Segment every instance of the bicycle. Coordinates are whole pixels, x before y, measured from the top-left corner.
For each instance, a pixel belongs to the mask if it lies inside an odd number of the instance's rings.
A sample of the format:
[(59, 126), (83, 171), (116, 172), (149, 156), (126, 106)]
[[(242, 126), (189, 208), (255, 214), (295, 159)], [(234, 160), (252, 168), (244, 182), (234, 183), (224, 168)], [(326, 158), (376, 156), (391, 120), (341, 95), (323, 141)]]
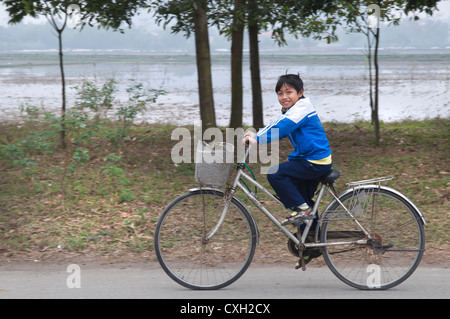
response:
[[(407, 279), (418, 267), (425, 250), (424, 217), (417, 207), (403, 194), (380, 183), (393, 179), (389, 177), (358, 181), (345, 184), (350, 188), (337, 195), (333, 186), (341, 173), (334, 169), (320, 179), (320, 185), (313, 210), (315, 214), (326, 191), (333, 198), (317, 219), (316, 226), (312, 229), (313, 220), (299, 221), (295, 226), (298, 232), (292, 233), (258, 200), (256, 194), (259, 189), (272, 200), (282, 205), (278, 198), (258, 182), (250, 168), (245, 162), (249, 153), (249, 147), (242, 162), (236, 163), (236, 173), (231, 183), (225, 190), (203, 186), (191, 189), (171, 202), (162, 213), (155, 228), (154, 242), (157, 259), (167, 275), (180, 285), (192, 289), (221, 289), (231, 284), (241, 277), (251, 264), (260, 236), (255, 218), (243, 201), (235, 195), (240, 189), (251, 202), (282, 231), (288, 239), (288, 250), (300, 260), (298, 264), (305, 271), (305, 256), (313, 254), (322, 255), (331, 272), (343, 282), (355, 288), (365, 290), (382, 290), (392, 288)], [(251, 191), (247, 183), (255, 186), (255, 192)], [(250, 170), (251, 176), (243, 170)]]

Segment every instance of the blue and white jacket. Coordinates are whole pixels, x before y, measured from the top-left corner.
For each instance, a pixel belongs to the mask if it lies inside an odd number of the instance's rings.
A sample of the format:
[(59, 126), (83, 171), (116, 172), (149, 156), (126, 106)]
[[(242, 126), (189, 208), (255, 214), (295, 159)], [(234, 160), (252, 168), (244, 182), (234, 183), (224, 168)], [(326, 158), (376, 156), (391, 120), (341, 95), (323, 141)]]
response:
[(301, 159), (310, 160), (318, 160), (323, 159), (331, 155), (331, 150), (323, 127), (313, 105), (311, 103), (309, 98), (302, 97), (299, 101), (282, 114), (270, 124), (260, 130), (257, 134), (256, 138), (259, 144), (267, 144), (274, 140), (281, 139), (288, 136), (294, 147), (294, 151), (288, 156), (289, 160)]

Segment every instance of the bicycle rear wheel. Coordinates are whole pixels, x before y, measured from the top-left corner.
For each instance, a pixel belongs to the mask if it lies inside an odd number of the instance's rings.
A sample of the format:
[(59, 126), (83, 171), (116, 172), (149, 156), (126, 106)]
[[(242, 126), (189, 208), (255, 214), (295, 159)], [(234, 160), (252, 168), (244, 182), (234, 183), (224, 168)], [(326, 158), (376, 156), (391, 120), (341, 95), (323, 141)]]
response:
[[(229, 285), (238, 279), (248, 268), (254, 255), (257, 241), (257, 230), (253, 219), (247, 209), (236, 198), (232, 199), (222, 223), (220, 222), (226, 202), (223, 191), (203, 189), (189, 192), (175, 199), (163, 212), (157, 224), (155, 231), (155, 248), (157, 257), (164, 271), (175, 281), (181, 285), (193, 289), (219, 289)], [(207, 237), (215, 231), (212, 237)]]
[(425, 245), (425, 238), (422, 217), (415, 207), (402, 195), (387, 187), (372, 185), (358, 187), (342, 195), (339, 199), (371, 236), (370, 240), (341, 205), (336, 201), (323, 213), (320, 238), (322, 243), (328, 243), (366, 239), (363, 244), (352, 244), (333, 246), (326, 246), (323, 250), (323, 256), (329, 268), (340, 280), (353, 287), (360, 289), (389, 289), (403, 282), (414, 272), (421, 260)]

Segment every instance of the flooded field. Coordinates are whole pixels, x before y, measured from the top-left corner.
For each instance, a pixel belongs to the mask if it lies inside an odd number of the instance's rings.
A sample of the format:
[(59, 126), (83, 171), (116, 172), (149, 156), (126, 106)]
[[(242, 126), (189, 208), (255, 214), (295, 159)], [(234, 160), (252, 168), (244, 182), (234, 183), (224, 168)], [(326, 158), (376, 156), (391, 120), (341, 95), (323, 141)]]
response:
[[(118, 84), (118, 103), (127, 99), (126, 89), (133, 80), (147, 88), (165, 89), (168, 93), (149, 106), (142, 120), (151, 123), (163, 123), (168, 122), (180, 125), (190, 124), (199, 119), (197, 77), (195, 57), (191, 55), (168, 55), (144, 53), (70, 52), (65, 55), (65, 67), (68, 107), (74, 106), (76, 87), (88, 80), (100, 85), (112, 77)], [(263, 55), (261, 59), (261, 73), (263, 92), (264, 115), (266, 123), (280, 111), (274, 89), (278, 77), (287, 72), (300, 74), (305, 84), (305, 95), (309, 97), (317, 109), (322, 121), (350, 122), (370, 119), (368, 87), (368, 70), (366, 60), (362, 54), (348, 55), (319, 55), (315, 56), (297, 55)], [(388, 122), (406, 119), (450, 118), (450, 54), (413, 54), (409, 55), (381, 55), (380, 60), (380, 119)], [(30, 105), (38, 107), (44, 111), (58, 112), (61, 104), (61, 83), (57, 52), (40, 52), (24, 53), (0, 53), (0, 121), (20, 120), (20, 105)], [(218, 125), (228, 126), (230, 114), (231, 87), (229, 59), (228, 55), (215, 55), (212, 66), (215, 106)], [(244, 123), (251, 125), (252, 107), (249, 63), (246, 57), (244, 65)]]

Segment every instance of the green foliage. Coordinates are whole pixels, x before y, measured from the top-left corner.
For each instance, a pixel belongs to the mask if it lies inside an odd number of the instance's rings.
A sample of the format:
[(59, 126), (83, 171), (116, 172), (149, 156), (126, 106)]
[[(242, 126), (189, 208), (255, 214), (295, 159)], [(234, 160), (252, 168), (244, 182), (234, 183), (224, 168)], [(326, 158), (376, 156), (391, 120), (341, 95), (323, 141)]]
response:
[(151, 1), (149, 6), (155, 13), (157, 24), (170, 27), (173, 33), (183, 33), (186, 37), (190, 37), (194, 31), (193, 12), (200, 6), (204, 6), (208, 14), (208, 22), (210, 26), (216, 26), (221, 33), (231, 39), (233, 25), (232, 21), (234, 16), (238, 15), (245, 24), (256, 21), (260, 30), (273, 31), (272, 37), (278, 45), (287, 45), (286, 34), (291, 33), (297, 36), (310, 37), (317, 39), (325, 39), (329, 42), (336, 40), (334, 21), (331, 14), (326, 21), (321, 19), (323, 12), (329, 13), (331, 8), (330, 1), (302, 0), (274, 0), (244, 1), (236, 13), (234, 0), (211, 1), (181, 0), (171, 0), (164, 3), (160, 1)]
[(106, 116), (107, 112), (112, 108), (115, 101), (114, 94), (117, 91), (116, 82), (114, 79), (109, 79), (99, 88), (96, 84), (92, 82), (86, 81), (80, 87), (76, 86), (75, 89), (77, 89), (77, 98), (75, 104), (75, 110), (76, 110), (83, 114), (83, 118), (87, 118), (87, 114), (84, 114), (85, 111), (91, 111), (95, 113), (97, 117)]
[[(65, 194), (75, 191), (79, 193), (94, 191), (101, 195), (113, 194), (119, 203), (133, 201), (135, 196), (128, 186), (130, 182), (123, 167), (122, 156), (105, 149), (102, 159), (103, 164), (99, 168), (98, 177), (100, 181), (106, 181), (107, 186), (99, 185), (94, 187), (86, 185), (79, 181), (71, 181), (70, 176), (80, 175), (85, 168), (96, 158), (92, 154), (98, 153), (99, 143), (110, 145), (120, 149), (124, 147), (124, 143), (129, 140), (128, 135), (137, 115), (145, 111), (148, 102), (155, 102), (159, 95), (165, 94), (165, 90), (155, 89), (147, 89), (140, 83), (133, 82), (126, 90), (129, 99), (124, 102), (117, 101), (116, 95), (118, 91), (115, 80), (110, 79), (99, 85), (92, 82), (85, 82), (77, 88), (75, 106), (68, 110), (63, 120), (50, 113), (41, 115), (38, 108), (30, 106), (22, 105), (21, 110), (29, 116), (22, 115), (28, 129), (26, 136), (0, 146), (0, 154), (4, 163), (11, 167), (23, 169), (27, 177), (32, 177), (47, 164), (40, 161), (48, 155), (56, 157), (60, 154), (64, 154), (64, 158), (60, 164), (64, 172), (60, 177), (60, 193)], [(70, 145), (61, 152), (58, 146), (58, 137), (63, 123)]]
[(37, 1), (25, 0), (21, 1), (7, 0), (1, 0), (0, 3), (4, 4), (10, 16), (9, 23), (17, 23), (22, 21), (27, 16), (36, 17), (43, 15), (49, 17), (58, 18), (62, 18), (64, 26), (67, 18), (67, 14), (71, 12), (70, 5), (78, 5), (80, 8), (80, 22), (82, 27), (86, 25), (91, 25), (95, 22), (102, 27), (123, 31), (123, 22), (130, 26), (132, 23), (132, 17), (137, 14), (137, 10), (146, 4), (147, 0), (115, 0), (112, 6), (111, 1), (71, 0), (55, 1), (57, 0), (41, 0)]
[(89, 153), (89, 149), (82, 147), (77, 147), (72, 157), (76, 162), (85, 164), (86, 163), (88, 162), (90, 158)]
[(17, 167), (29, 168), (31, 169), (36, 167), (37, 163), (35, 156), (39, 154), (47, 154), (54, 153), (57, 147), (56, 144), (56, 138), (59, 131), (54, 125), (50, 125), (47, 130), (31, 132), (23, 139), (15, 143), (0, 145), (0, 155), (9, 162), (10, 165)]
[(130, 87), (129, 86), (126, 90), (129, 96), (128, 101), (121, 105), (117, 110), (115, 114), (118, 120), (122, 125), (122, 136), (126, 136), (127, 133), (130, 126), (139, 113), (143, 114), (146, 110), (147, 103), (154, 103), (159, 95), (163, 95), (166, 94), (166, 91), (161, 89), (154, 89), (146, 90), (142, 83), (135, 83), (132, 79), (133, 83)]

